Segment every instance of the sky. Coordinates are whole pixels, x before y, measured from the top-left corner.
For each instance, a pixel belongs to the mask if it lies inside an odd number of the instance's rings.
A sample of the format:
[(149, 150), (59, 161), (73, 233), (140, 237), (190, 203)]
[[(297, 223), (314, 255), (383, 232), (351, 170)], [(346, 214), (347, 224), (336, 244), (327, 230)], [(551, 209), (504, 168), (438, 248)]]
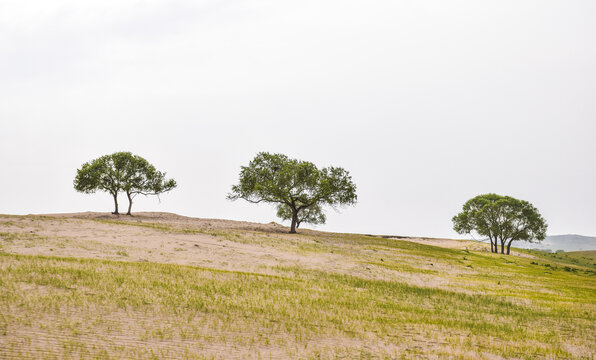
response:
[(592, 0), (465, 1), (411, 0), (196, 1), (66, 0), (39, 1), (0, 0), (0, 213), (13, 214), (112, 211), (112, 200), (107, 193), (88, 195), (75, 192), (72, 184), (77, 168), (89, 160), (121, 150), (141, 155), (178, 182), (178, 188), (160, 197), (137, 198), (132, 211), (167, 211), (187, 216), (278, 223), (273, 205), (226, 201), (226, 195), (238, 180), (239, 171), (260, 151), (283, 154), (323, 166), (340, 166), (349, 171), (357, 188), (357, 206), (328, 211), (328, 223), (315, 228), (328, 231), (461, 238), (453, 231), (451, 219), (467, 200), (482, 193), (499, 193), (534, 203), (549, 225), (549, 234), (596, 235), (596, 3)]

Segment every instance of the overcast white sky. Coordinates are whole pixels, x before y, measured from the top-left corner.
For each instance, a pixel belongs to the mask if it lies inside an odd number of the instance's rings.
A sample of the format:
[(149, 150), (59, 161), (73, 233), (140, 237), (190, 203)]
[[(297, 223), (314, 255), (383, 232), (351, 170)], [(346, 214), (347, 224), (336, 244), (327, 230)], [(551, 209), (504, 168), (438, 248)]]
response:
[(159, 202), (156, 198), (138, 199), (132, 211), (167, 211), (189, 216), (267, 222), (276, 220), (274, 207), (225, 200), (240, 171), (259, 151), (278, 152), (323, 166), (341, 166), (350, 171), (358, 188), (359, 203), (338, 213), (331, 210), (323, 230), (404, 235), (458, 237), (451, 227), (451, 218), (470, 197), (491, 191), (531, 201), (549, 222), (549, 234), (576, 233), (596, 237), (596, 1), (504, 1), (424, 1), (276, 0), (162, 1), (0, 0), (0, 213), (17, 214), (112, 210), (112, 200), (108, 194), (85, 195), (74, 192), (72, 182), (77, 168), (86, 161), (117, 151), (131, 151), (144, 157), (178, 181), (179, 187)]

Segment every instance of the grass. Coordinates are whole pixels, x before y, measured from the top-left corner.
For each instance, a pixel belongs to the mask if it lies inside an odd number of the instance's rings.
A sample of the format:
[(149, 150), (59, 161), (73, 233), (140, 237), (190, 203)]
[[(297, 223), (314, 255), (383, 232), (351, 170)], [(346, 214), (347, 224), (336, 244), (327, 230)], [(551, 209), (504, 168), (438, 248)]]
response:
[[(115, 249), (118, 255), (122, 255), (127, 252), (119, 245), (113, 245), (109, 246), (96, 241), (87, 239), (83, 240), (69, 237), (59, 236), (52, 236), (40, 235), (34, 232), (20, 231), (10, 231), (8, 232), (0, 232), (0, 250), (4, 249), (4, 245), (15, 245), (18, 247), (30, 248), (39, 247), (44, 247), (65, 248), (69, 246), (75, 247), (86, 250), (94, 250)], [(51, 252), (54, 249), (50, 248)]]
[(559, 253), (547, 253), (545, 252), (528, 250), (529, 253), (546, 261), (552, 261), (563, 264), (571, 265), (575, 267), (582, 267), (591, 269), (596, 271), (596, 250), (586, 251), (561, 252)]
[[(285, 234), (238, 230), (179, 228), (165, 224), (112, 221), (101, 220), (116, 230), (121, 226), (140, 226), (163, 233), (164, 239), (170, 234), (208, 234), (222, 240), (255, 246), (266, 253), (271, 249), (301, 257), (329, 256), (345, 265), (311, 268), (298, 265), (264, 266), (258, 272), (230, 271), (212, 268), (135, 261), (134, 254), (123, 248), (105, 250), (111, 259), (115, 251), (122, 261), (37, 255), (22, 255), (0, 251), (0, 358), (187, 358), (191, 359), (232, 358), (289, 358), (312, 359), (347, 358), (375, 359), (414, 358), (493, 358), (548, 359), (595, 358), (596, 352), (596, 279), (593, 252), (550, 254), (525, 251), (528, 257), (508, 256), (487, 252), (440, 248), (406, 241), (352, 234)], [(9, 225), (13, 232), (3, 229), (0, 238), (5, 251), (32, 243), (65, 241), (27, 232), (15, 225)], [(72, 239), (68, 246), (79, 246), (79, 239)], [(175, 246), (172, 251), (186, 250)]]
[[(103, 314), (124, 313), (129, 318), (138, 319), (148, 317), (145, 331), (136, 328), (136, 334), (147, 340), (190, 340), (209, 343), (238, 344), (254, 349), (265, 349), (272, 344), (296, 343), (299, 349), (320, 339), (344, 339), (355, 346), (344, 349), (348, 354), (357, 354), (364, 344), (371, 341), (383, 344), (395, 341), (401, 345), (413, 331), (423, 340), (436, 346), (421, 353), (438, 355), (456, 345), (457, 352), (463, 357), (469, 352), (476, 354), (489, 353), (505, 357), (532, 358), (540, 357), (572, 358), (573, 354), (567, 350), (565, 331), (573, 331), (571, 343), (588, 345), (596, 332), (594, 320), (595, 293), (593, 286), (576, 293), (574, 300), (561, 293), (546, 301), (539, 296), (532, 297), (533, 302), (521, 303), (510, 298), (510, 292), (499, 295), (475, 294), (414, 286), (398, 282), (362, 279), (358, 277), (292, 268), (280, 268), (277, 276), (174, 265), (0, 254), (0, 300), (4, 332), (16, 331), (20, 328), (34, 327), (42, 318), (47, 329), (65, 334), (68, 344), (59, 344), (65, 355), (97, 356), (87, 342), (75, 340), (87, 333), (89, 320), (97, 322), (91, 329), (100, 333), (108, 329), (105, 342), (109, 344), (110, 333), (117, 335), (125, 330), (125, 324), (118, 321), (102, 325)], [(9, 351), (24, 356), (31, 355), (18, 352), (22, 345), (21, 338), (7, 343)], [(393, 350), (408, 354), (408, 348), (386, 346), (381, 355), (391, 356)], [(126, 356), (130, 348), (109, 348), (112, 357)], [(64, 308), (71, 314), (79, 314), (79, 319), (62, 320)], [(248, 323), (252, 329), (250, 333), (235, 332), (235, 328), (244, 328)], [(322, 349), (313, 349), (309, 356)], [(106, 350), (103, 345), (95, 350)], [(580, 275), (563, 273), (571, 277)]]
[(136, 221), (110, 220), (100, 219), (94, 221), (106, 224), (133, 226), (147, 228), (161, 231), (169, 233), (190, 234), (206, 234), (214, 236), (220, 235), (220, 233), (215, 231), (207, 231), (203, 229), (190, 228), (184, 227), (177, 227), (172, 225), (159, 223)]

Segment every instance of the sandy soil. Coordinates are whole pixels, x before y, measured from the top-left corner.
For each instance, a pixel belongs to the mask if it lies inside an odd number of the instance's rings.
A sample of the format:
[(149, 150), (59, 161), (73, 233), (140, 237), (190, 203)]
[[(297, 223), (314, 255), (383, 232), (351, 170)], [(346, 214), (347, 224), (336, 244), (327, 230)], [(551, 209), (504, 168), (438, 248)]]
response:
[[(122, 216), (100, 213), (81, 213), (77, 214), (57, 214), (28, 217), (20, 217), (0, 218), (0, 232), (21, 233), (20, 242), (8, 243), (4, 245), (6, 251), (22, 254), (37, 254), (72, 257), (95, 258), (130, 261), (141, 261), (199, 266), (229, 270), (254, 271), (277, 265), (293, 265), (306, 262), (311, 267), (330, 262), (329, 256), (309, 257), (278, 250), (272, 247), (265, 249), (257, 244), (249, 244), (228, 240), (215, 231), (230, 230), (255, 231), (276, 233), (287, 232), (287, 228), (275, 223), (263, 224), (225, 220), (199, 219), (164, 213), (140, 213), (132, 217)], [(114, 223), (110, 221), (134, 224), (165, 224), (171, 231), (155, 228)], [(205, 232), (203, 233), (182, 233), (186, 230)]]
[(462, 249), (478, 251), (490, 251), (490, 245), (485, 243), (469, 240), (461, 240), (433, 238), (401, 238), (397, 237), (396, 239), (410, 241), (422, 244), (436, 246), (453, 249)]
[[(315, 244), (315, 240), (306, 235), (316, 235), (320, 237), (339, 235), (300, 228), (300, 236), (288, 234), (289, 228), (273, 222), (265, 224), (228, 220), (192, 218), (169, 213), (145, 212), (130, 216), (91, 212), (79, 213), (20, 216), (0, 216), (0, 232), (19, 233), (17, 241), (3, 243), (4, 251), (22, 254), (106, 259), (125, 261), (171, 263), (228, 270), (270, 273), (272, 268), (278, 266), (298, 266), (308, 269), (332, 271), (379, 279), (394, 278), (420, 286), (440, 286), (446, 283), (443, 278), (418, 273), (389, 271), (369, 266), (359, 261), (358, 254), (347, 244), (333, 242), (333, 247), (341, 250), (341, 255), (334, 251), (322, 252), (298, 251), (301, 245)], [(400, 238), (395, 239), (455, 249), (489, 251), (490, 245), (473, 241), (425, 238)], [(380, 258), (397, 257), (395, 252), (376, 249), (368, 252)], [(409, 256), (398, 259), (405, 264), (411, 263), (419, 267), (425, 260)], [(441, 264), (434, 264), (428, 269), (453, 271), (452, 268), (441, 269)], [(295, 245), (288, 248), (284, 242)]]
[[(59, 218), (68, 218), (92, 220), (111, 220), (135, 222), (143, 222), (158, 223), (198, 229), (246, 230), (251, 231), (259, 231), (277, 233), (287, 233), (289, 228), (273, 222), (267, 224), (239, 221), (220, 219), (209, 219), (188, 217), (166, 212), (143, 212), (135, 213), (131, 216), (121, 215), (114, 215), (109, 213), (87, 212), (81, 213), (68, 213), (40, 215)], [(317, 233), (316, 231), (305, 229), (300, 233)]]
[[(469, 240), (448, 239), (440, 238), (427, 238), (405, 237), (388, 237), (390, 238), (408, 241), (428, 245), (436, 246), (445, 248), (466, 250), (475, 251), (483, 251), (490, 252), (490, 243), (486, 243), (477, 241)], [(511, 255), (525, 257), (530, 258), (534, 258), (531, 255), (524, 253), (519, 252), (511, 248)]]

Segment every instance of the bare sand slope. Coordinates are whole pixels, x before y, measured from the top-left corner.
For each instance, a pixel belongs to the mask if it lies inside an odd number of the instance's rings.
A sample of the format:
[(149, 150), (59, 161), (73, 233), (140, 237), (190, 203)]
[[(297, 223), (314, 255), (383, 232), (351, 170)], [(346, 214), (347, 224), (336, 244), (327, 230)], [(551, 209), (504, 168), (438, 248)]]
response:
[(240, 236), (250, 236), (254, 233), (266, 237), (268, 233), (286, 233), (287, 229), (277, 223), (263, 224), (225, 220), (191, 218), (167, 213), (139, 213), (132, 216), (120, 216), (103, 213), (90, 213), (83, 213), (0, 217), (0, 232), (17, 233), (16, 240), (3, 245), (6, 251), (22, 254), (59, 256), (85, 258), (98, 258), (115, 260), (156, 262), (209, 267), (228, 270), (256, 271), (263, 267), (303, 263), (314, 266), (328, 262), (327, 256), (307, 257), (280, 250), (274, 247), (242, 240)]
[[(279, 233), (284, 232), (288, 232), (289, 228), (273, 222), (266, 224), (220, 219), (208, 219), (188, 217), (176, 214), (163, 212), (143, 212), (135, 213), (131, 216), (123, 215), (114, 215), (109, 213), (89, 212), (78, 213), (47, 214), (42, 216), (46, 216), (60, 218), (68, 218), (92, 220), (105, 220), (124, 221), (141, 223), (143, 222), (158, 223), (198, 229), (246, 230), (253, 231), (261, 231)], [(312, 230), (304, 230), (308, 233)]]
[[(432, 273), (439, 271), (450, 273), (459, 273), (466, 270), (449, 263), (428, 260), (424, 256), (401, 253), (386, 247), (362, 247), (362, 242), (377, 237), (352, 234), (340, 234), (301, 229), (298, 234), (289, 234), (287, 227), (274, 223), (264, 224), (229, 220), (192, 218), (169, 213), (145, 212), (130, 216), (105, 213), (86, 212), (81, 213), (18, 216), (0, 215), (0, 232), (11, 234), (11, 240), (3, 243), (4, 251), (21, 254), (104, 259), (124, 261), (167, 263), (205, 267), (224, 270), (245, 271), (272, 274), (277, 267), (297, 266), (307, 269), (330, 271), (379, 279), (395, 279), (419, 286), (457, 288), (456, 284)], [(443, 239), (399, 237), (396, 241), (405, 241), (453, 249), (489, 251), (487, 244), (472, 241)], [(388, 268), (381, 263), (383, 259), (400, 262), (403, 268)], [(371, 259), (376, 259), (381, 266), (371, 266)], [(423, 271), (412, 272), (411, 267), (419, 268)], [(359, 239), (357, 244), (350, 239)]]

